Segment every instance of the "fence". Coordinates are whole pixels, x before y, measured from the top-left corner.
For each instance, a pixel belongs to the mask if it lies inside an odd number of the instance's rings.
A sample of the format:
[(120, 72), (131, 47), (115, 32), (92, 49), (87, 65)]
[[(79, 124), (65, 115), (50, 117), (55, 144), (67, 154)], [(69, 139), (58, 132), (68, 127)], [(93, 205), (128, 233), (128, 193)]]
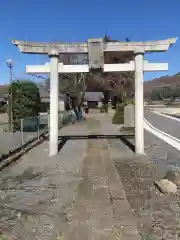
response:
[[(27, 143), (32, 140), (38, 139), (43, 135), (49, 132), (49, 114), (47, 113), (45, 114), (41, 114), (37, 117), (26, 118), (19, 121), (17, 121), (13, 122), (13, 132), (9, 132), (9, 124), (7, 123), (0, 123), (0, 158), (4, 155), (8, 154), (10, 152), (14, 151), (15, 149), (22, 148)], [(67, 112), (60, 112), (59, 115), (59, 129), (61, 128), (70, 122), (75, 120), (75, 116), (72, 110)]]

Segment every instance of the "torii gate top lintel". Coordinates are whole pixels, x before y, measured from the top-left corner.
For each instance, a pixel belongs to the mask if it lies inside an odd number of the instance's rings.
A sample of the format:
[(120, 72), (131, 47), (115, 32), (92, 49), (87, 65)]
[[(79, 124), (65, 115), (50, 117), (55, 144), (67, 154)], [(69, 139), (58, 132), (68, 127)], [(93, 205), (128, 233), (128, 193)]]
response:
[(130, 52), (135, 52), (137, 48), (141, 47), (144, 51), (145, 52), (160, 52), (167, 51), (170, 45), (174, 44), (177, 40), (177, 38), (173, 38), (162, 40), (153, 41), (139, 42), (104, 42), (102, 38), (99, 39), (90, 39), (89, 38), (87, 42), (79, 43), (60, 43), (56, 42), (52, 43), (34, 42), (21, 41), (17, 40), (13, 40), (12, 43), (18, 47), (20, 51), (24, 53), (28, 53), (47, 54), (54, 48), (60, 53), (88, 53), (88, 47), (90, 43), (95, 43), (100, 42), (102, 43), (103, 51), (106, 52), (117, 52), (121, 51), (124, 52), (132, 51)]

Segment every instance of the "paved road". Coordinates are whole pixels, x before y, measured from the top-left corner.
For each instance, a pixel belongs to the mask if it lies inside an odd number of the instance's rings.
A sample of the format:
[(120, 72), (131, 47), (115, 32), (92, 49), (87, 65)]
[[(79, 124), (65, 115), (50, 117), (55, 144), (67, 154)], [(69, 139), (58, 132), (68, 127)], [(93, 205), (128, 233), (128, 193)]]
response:
[[(155, 136), (149, 132), (145, 130), (144, 129), (145, 145), (145, 152), (152, 160), (155, 163), (162, 166), (163, 168), (172, 167), (172, 168), (176, 167), (180, 168), (180, 152), (162, 140)], [(134, 144), (134, 139), (129, 139), (132, 144)]]
[[(180, 163), (179, 158), (180, 160), (180, 152), (175, 149), (171, 146), (147, 131), (145, 131), (145, 151), (151, 156), (153, 161), (158, 163), (159, 164), (169, 166), (180, 167)], [(167, 118), (154, 113), (149, 111), (145, 111), (144, 113), (144, 117), (155, 127), (175, 137), (180, 139), (180, 122), (173, 120)]]
[(173, 166), (171, 167), (176, 167), (180, 168), (180, 152), (162, 140), (158, 138), (149, 132), (145, 130), (145, 152), (151, 157), (152, 161), (156, 163), (162, 165), (160, 166), (168, 167)]
[(179, 139), (180, 139), (180, 122), (173, 120), (170, 119), (159, 115), (149, 111), (145, 111), (144, 113), (144, 117), (155, 127), (175, 137)]

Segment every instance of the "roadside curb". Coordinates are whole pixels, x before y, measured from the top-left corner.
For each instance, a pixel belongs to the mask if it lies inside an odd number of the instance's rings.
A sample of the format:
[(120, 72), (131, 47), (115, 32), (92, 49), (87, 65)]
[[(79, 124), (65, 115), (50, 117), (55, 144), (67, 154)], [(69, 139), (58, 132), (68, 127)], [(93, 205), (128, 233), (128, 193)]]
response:
[(158, 115), (169, 119), (172, 120), (179, 122), (180, 122), (180, 119), (166, 114), (165, 113), (161, 113), (154, 111), (152, 112)]
[(39, 139), (35, 139), (31, 140), (31, 142), (26, 143), (26, 144), (22, 149), (22, 147), (15, 150), (9, 154), (5, 155), (5, 156), (2, 160), (1, 158), (0, 167), (0, 171), (4, 169), (6, 167), (10, 165), (20, 159), (22, 156), (33, 148), (39, 145), (46, 139), (47, 139), (48, 135), (49, 134), (43, 134), (45, 135), (41, 135)]

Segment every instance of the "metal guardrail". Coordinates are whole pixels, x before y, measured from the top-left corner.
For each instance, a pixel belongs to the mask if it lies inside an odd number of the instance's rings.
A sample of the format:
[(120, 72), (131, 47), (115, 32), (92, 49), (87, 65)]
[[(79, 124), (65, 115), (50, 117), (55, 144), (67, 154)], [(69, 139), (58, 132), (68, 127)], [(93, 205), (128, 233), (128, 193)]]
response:
[[(9, 130), (9, 124), (7, 123), (0, 123), (0, 159), (17, 149), (21, 149), (29, 142), (31, 142), (49, 133), (49, 114), (47, 113), (45, 114), (40, 114), (39, 116), (22, 119), (18, 121), (14, 121), (13, 124), (14, 128), (12, 133)], [(75, 116), (72, 110), (67, 112), (60, 112), (59, 115), (59, 129), (61, 128), (70, 122), (75, 120)]]

